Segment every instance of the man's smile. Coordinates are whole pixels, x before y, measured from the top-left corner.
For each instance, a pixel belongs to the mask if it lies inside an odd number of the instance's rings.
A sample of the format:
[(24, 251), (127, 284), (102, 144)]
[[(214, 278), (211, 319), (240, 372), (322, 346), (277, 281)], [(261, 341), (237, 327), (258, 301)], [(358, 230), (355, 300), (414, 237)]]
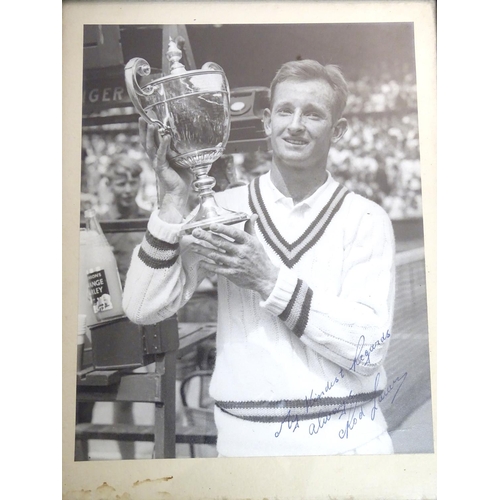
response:
[(308, 144), (308, 141), (304, 139), (296, 138), (285, 137), (283, 140), (289, 144), (296, 146), (302, 146)]

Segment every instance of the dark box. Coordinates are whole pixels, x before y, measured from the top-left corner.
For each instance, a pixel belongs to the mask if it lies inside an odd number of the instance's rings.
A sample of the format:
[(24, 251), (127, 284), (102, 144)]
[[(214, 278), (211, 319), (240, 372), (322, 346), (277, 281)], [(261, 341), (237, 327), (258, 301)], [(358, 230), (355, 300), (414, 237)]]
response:
[(135, 368), (147, 365), (153, 361), (152, 356), (170, 351), (178, 350), (179, 344), (177, 317), (174, 316), (154, 325), (142, 326), (132, 323), (126, 316), (120, 316), (90, 327), (92, 351), (92, 364), (96, 370)]
[(270, 147), (265, 132), (262, 119), (264, 110), (269, 107), (269, 89), (266, 87), (243, 87), (231, 89), (230, 102), (231, 123), (229, 139), (225, 149), (225, 154), (260, 151), (268, 151)]
[(95, 369), (104, 369), (135, 368), (144, 366), (143, 343), (142, 330), (140, 326), (133, 323), (126, 317), (119, 317), (95, 325), (90, 327), (92, 346), (92, 361)]

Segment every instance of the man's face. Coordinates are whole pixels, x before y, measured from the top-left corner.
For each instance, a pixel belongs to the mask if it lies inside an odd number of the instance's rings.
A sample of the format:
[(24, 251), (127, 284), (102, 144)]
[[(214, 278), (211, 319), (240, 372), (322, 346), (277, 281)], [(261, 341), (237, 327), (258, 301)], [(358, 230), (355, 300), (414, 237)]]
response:
[(114, 196), (115, 202), (119, 209), (128, 209), (134, 206), (135, 202), (140, 186), (140, 177), (134, 177), (128, 172), (119, 172), (110, 181), (110, 189)]
[(336, 131), (333, 113), (334, 92), (327, 82), (320, 80), (301, 81), (297, 80), (288, 80), (278, 84), (275, 88), (274, 96), (271, 110), (266, 110), (264, 116), (264, 124), (266, 132), (271, 140), (274, 162), (279, 167), (313, 169), (311, 168), (325, 169), (328, 153), (335, 137)]

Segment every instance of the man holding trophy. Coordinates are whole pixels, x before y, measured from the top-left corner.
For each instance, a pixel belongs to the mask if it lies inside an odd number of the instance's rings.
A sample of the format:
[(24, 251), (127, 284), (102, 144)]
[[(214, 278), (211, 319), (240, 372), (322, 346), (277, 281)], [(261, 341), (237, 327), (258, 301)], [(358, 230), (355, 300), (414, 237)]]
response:
[(394, 237), (390, 219), (379, 206), (341, 186), (326, 170), (328, 151), (347, 129), (347, 122), (342, 116), (347, 98), (347, 85), (338, 67), (305, 60), (284, 64), (272, 82), (270, 108), (264, 112), (264, 127), (272, 148), (273, 159), (270, 171), (246, 185), (214, 194), (215, 204), (237, 216), (227, 222), (221, 219), (185, 228), (190, 176), (187, 169), (174, 168), (172, 148), (177, 128), (164, 128), (143, 116), (140, 120), (141, 139), (156, 169), (160, 196), (158, 209), (151, 215), (144, 241), (134, 251), (124, 290), (124, 309), (132, 322), (152, 325), (176, 313), (190, 298), (203, 278), (215, 274), (218, 278), (217, 358), (209, 392), (215, 401), (215, 419), (218, 430), (218, 454), (224, 457), (357, 454), (393, 454), (393, 447), (379, 404), (388, 380), (382, 365), (388, 349), (395, 291)]

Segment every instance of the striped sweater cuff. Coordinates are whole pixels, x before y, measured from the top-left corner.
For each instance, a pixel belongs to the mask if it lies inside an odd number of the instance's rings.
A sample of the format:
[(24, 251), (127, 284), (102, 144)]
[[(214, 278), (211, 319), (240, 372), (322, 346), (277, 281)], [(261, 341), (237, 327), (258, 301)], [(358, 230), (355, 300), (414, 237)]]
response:
[(169, 268), (177, 261), (179, 254), (179, 231), (182, 224), (172, 224), (162, 221), (158, 216), (158, 210), (152, 213), (148, 223), (148, 227), (140, 247), (138, 255), (139, 259), (147, 266), (154, 269), (165, 269)]
[(297, 278), (293, 271), (283, 266), (280, 270), (276, 284), (271, 294), (266, 301), (261, 302), (261, 306), (279, 317), (293, 333), (299, 337), (303, 334), (308, 322), (313, 293), (307, 284), (302, 280)]

